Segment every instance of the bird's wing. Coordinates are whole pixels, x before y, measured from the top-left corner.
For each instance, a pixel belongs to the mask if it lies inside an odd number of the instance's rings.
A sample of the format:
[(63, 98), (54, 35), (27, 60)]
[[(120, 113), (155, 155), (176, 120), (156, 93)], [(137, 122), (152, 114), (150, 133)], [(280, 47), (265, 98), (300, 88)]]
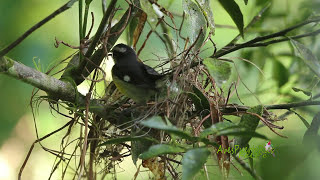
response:
[(151, 81), (155, 81), (162, 78), (163, 77), (165, 76), (160, 74), (151, 67), (147, 65), (143, 64), (142, 63), (142, 67), (147, 75)]
[[(133, 84), (136, 86), (143, 88), (154, 88), (154, 82), (150, 81), (150, 79), (149, 75), (145, 72), (144, 68), (140, 69), (142, 67), (140, 66), (134, 66), (126, 64), (120, 64), (122, 65), (116, 64), (115, 64), (112, 69), (112, 73), (117, 76), (117, 77), (123, 81), (127, 82), (125, 83)], [(139, 70), (135, 69), (138, 68)]]

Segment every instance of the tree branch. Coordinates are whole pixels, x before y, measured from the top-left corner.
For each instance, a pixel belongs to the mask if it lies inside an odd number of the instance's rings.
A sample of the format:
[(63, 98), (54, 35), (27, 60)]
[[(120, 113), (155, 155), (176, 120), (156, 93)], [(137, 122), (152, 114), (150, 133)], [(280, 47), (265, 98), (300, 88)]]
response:
[(70, 83), (63, 81), (57, 79), (34, 69), (24, 65), (9, 58), (4, 56), (0, 58), (0, 72), (15, 78), (33, 86), (38, 88), (63, 100), (71, 102), (75, 102), (75, 98), (77, 92), (74, 86)]
[(316, 105), (320, 105), (320, 101), (301, 101), (303, 102), (299, 102), (291, 103), (283, 104), (267, 105), (264, 107), (267, 109), (287, 109), (299, 107), (309, 106)]
[[(301, 23), (285, 29), (281, 31), (271, 34), (264, 36), (257, 37), (251, 40), (241, 44), (233, 44), (231, 48), (229, 44), (228, 45), (222, 48), (215, 54), (210, 57), (212, 58), (218, 58), (230, 53), (238, 50), (241, 49), (249, 47), (255, 47), (255, 44), (259, 44), (258, 43), (266, 40), (271, 39), (278, 37), (286, 36), (287, 33), (303, 26), (308, 24), (318, 22), (320, 21), (320, 17), (318, 17), (308, 20), (305, 21)], [(318, 30), (310, 34), (306, 34), (297, 36), (294, 37), (296, 38), (301, 38), (300, 36), (304, 37), (309, 36), (311, 36), (319, 34)], [(285, 40), (277, 41), (271, 42), (274, 43), (281, 42)], [(285, 39), (288, 40), (290, 39)]]
[[(312, 101), (308, 100), (306, 101), (298, 102), (283, 104), (265, 105), (264, 108), (268, 110), (277, 109), (287, 109), (301, 107), (309, 106), (320, 105), (320, 101)], [(250, 108), (247, 106), (229, 105), (222, 107), (221, 111), (224, 113), (230, 113), (240, 111), (246, 111)]]

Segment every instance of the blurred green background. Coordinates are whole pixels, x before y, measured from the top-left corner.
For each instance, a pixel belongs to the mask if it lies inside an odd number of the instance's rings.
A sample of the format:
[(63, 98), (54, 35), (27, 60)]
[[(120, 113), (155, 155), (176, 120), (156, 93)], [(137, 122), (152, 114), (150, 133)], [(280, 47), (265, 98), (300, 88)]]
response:
[[(242, 80), (255, 95), (254, 97), (241, 82), (238, 88), (241, 99), (244, 104), (252, 106), (258, 104), (257, 97), (263, 104), (273, 104), (297, 101), (309, 99), (302, 92), (293, 92), (292, 87), (307, 88), (312, 84), (313, 76), (309, 69), (298, 59), (287, 55), (293, 52), (289, 43), (285, 42), (265, 48), (247, 49), (227, 56), (247, 58), (263, 70), (264, 76), (253, 66), (238, 59), (234, 59), (236, 65), (232, 69), (232, 77), (225, 85), (226, 87), (240, 75)], [(0, 74), (0, 85), (0, 179), (16, 179), (20, 167), (31, 145), (36, 138), (35, 133), (34, 121), (29, 104), (33, 87), (10, 77)], [(278, 136), (265, 127), (261, 127), (258, 131), (268, 137), (279, 151), (276, 157), (280, 161), (256, 158), (255, 165), (264, 178), (284, 177), (291, 179), (319, 179), (320, 173), (317, 168), (320, 161), (319, 153), (300, 147), (306, 128), (298, 117), (294, 115), (289, 115), (286, 121), (282, 121), (276, 124), (285, 127), (280, 133), (287, 136), (287, 140)], [(59, 15), (41, 28), (36, 31), (8, 54), (7, 56), (28, 66), (35, 68), (34, 62), (40, 65), (43, 72), (47, 71), (52, 65), (65, 58), (76, 51), (62, 45), (58, 48), (54, 48), (55, 37), (73, 45), (78, 45), (78, 7), (76, 3), (71, 9)], [(13, 41), (29, 28), (65, 3), (65, 0), (50, 1), (46, 0), (0, 0), (0, 45), (1, 49)], [(272, 5), (263, 18), (250, 30), (251, 34), (246, 35), (244, 40), (248, 40), (257, 35), (275, 32), (306, 19), (312, 12), (317, 13), (320, 6), (318, 0), (299, 0), (293, 1), (284, 0), (280, 1), (271, 1)], [(55, 160), (54, 156), (46, 152), (37, 144), (24, 171), (23, 179), (48, 179), (50, 173)], [(66, 118), (50, 112), (48, 103), (43, 102), (37, 110), (35, 116), (40, 137), (57, 129), (67, 122)], [(156, 36), (152, 35), (140, 57), (142, 59), (151, 59), (156, 57), (152, 53), (165, 57), (165, 48)], [(244, 15), (245, 25), (261, 10), (267, 1), (259, 0), (250, 0), (246, 7), (242, 1), (237, 0)], [(218, 48), (224, 47), (239, 32), (234, 28), (217, 28), (213, 38)], [(211, 0), (211, 6), (216, 24), (235, 26), (228, 15), (216, 0)], [(136, 167), (132, 163), (130, 158), (126, 158), (124, 163), (118, 170), (118, 179), (132, 178), (136, 171)], [(181, 1), (174, 1), (158, 0), (161, 4), (169, 10), (182, 15)], [(95, 15), (95, 24), (93, 32), (95, 32), (102, 13), (101, 1), (95, 0), (90, 9)], [(312, 37), (301, 41), (312, 50), (316, 55), (320, 55), (319, 38)], [(230, 179), (245, 179), (252, 178), (239, 165), (235, 164), (239, 171), (232, 167)], [(310, 123), (319, 108), (309, 107), (296, 110)], [(215, 179), (221, 177), (216, 161), (207, 162), (210, 178)], [(63, 133), (43, 142), (47, 146), (56, 150)], [(284, 84), (278, 85), (282, 77), (275, 77), (276, 73), (287, 74), (288, 78)], [(250, 144), (264, 146), (266, 141), (254, 139)], [(142, 173), (137, 179), (149, 179), (149, 173)], [(284, 168), (274, 175), (269, 168)], [(146, 26), (141, 39), (145, 37), (150, 28)], [(238, 98), (234, 96), (229, 102), (239, 103)], [(118, 42), (125, 42), (126, 38), (125, 33)], [(286, 111), (274, 111), (275, 114), (280, 115)], [(292, 156), (282, 158), (281, 154), (291, 154)], [(315, 87), (312, 91), (316, 94), (320, 87)], [(60, 176), (55, 174), (51, 179), (60, 179)], [(291, 163), (296, 163), (296, 167), (290, 167)], [(280, 63), (282, 68), (275, 72)], [(168, 3), (172, 5), (167, 8)], [(138, 46), (143, 42), (139, 41)], [(272, 166), (277, 164), (282, 166)], [(305, 151), (308, 155), (304, 156)], [(301, 155), (303, 160), (296, 162), (301, 159)]]

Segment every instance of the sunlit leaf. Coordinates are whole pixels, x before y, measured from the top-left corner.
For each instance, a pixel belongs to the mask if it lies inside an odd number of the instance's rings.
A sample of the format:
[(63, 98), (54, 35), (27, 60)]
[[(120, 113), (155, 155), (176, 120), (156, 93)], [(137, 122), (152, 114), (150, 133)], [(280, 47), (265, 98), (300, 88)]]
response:
[[(193, 44), (197, 39), (196, 45), (195, 43), (194, 49), (197, 50), (199, 49), (203, 42), (205, 37), (207, 27), (207, 23), (205, 18), (199, 7), (195, 3), (190, 0), (183, 0), (183, 7), (184, 11), (186, 14), (187, 23), (189, 23), (189, 26), (187, 30), (190, 35), (190, 43)], [(199, 36), (198, 41), (197, 38), (198, 36)]]
[(205, 163), (206, 162), (209, 155), (210, 155), (210, 151), (208, 149), (204, 148), (198, 148), (196, 149), (192, 149), (186, 152), (183, 157), (182, 162), (183, 167), (182, 168), (182, 180), (191, 180), (199, 171)]
[(197, 0), (195, 1), (198, 5), (198, 6), (201, 10), (209, 26), (211, 32), (214, 33), (215, 27), (214, 19), (213, 17), (212, 8), (210, 6), (210, 0)]
[(147, 15), (147, 20), (150, 25), (152, 28), (153, 29), (155, 28), (158, 21), (158, 17), (154, 10), (154, 9), (151, 3), (147, 0), (140, 0), (140, 3), (141, 7), (143, 10)]
[(223, 7), (228, 13), (236, 25), (241, 35), (243, 36), (243, 30), (244, 26), (243, 17), (242, 13), (237, 3), (233, 0), (219, 0), (220, 3)]
[(157, 144), (152, 146), (146, 151), (139, 156), (140, 159), (147, 159), (158, 156), (164, 154), (169, 154), (185, 152), (185, 149), (178, 147), (166, 144)]
[(210, 74), (215, 80), (218, 86), (221, 87), (223, 83), (225, 83), (229, 78), (231, 74), (231, 68), (229, 63), (220, 61), (220, 60), (215, 59), (211, 58), (206, 58), (203, 62), (206, 66)]
[(273, 77), (278, 83), (278, 87), (281, 87), (288, 82), (289, 78), (290, 75), (288, 70), (282, 63), (277, 60), (275, 60), (273, 66)]
[(296, 56), (300, 57), (307, 66), (319, 77), (320, 77), (320, 63), (318, 59), (311, 51), (311, 50), (304, 45), (292, 39), (291, 38), (291, 42), (295, 48), (296, 52)]

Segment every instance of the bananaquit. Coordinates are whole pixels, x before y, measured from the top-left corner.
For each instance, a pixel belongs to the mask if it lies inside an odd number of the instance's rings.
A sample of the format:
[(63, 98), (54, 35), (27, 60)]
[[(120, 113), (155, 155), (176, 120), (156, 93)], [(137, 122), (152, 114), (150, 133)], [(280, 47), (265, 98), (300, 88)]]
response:
[(111, 51), (115, 64), (112, 69), (112, 77), (115, 84), (117, 88), (121, 93), (130, 98), (137, 103), (145, 103), (149, 100), (154, 97), (158, 94), (160, 90), (157, 86), (157, 81), (163, 78), (164, 76), (155, 71), (153, 68), (144, 64), (139, 61), (135, 52), (132, 48), (124, 44), (116, 44)]

